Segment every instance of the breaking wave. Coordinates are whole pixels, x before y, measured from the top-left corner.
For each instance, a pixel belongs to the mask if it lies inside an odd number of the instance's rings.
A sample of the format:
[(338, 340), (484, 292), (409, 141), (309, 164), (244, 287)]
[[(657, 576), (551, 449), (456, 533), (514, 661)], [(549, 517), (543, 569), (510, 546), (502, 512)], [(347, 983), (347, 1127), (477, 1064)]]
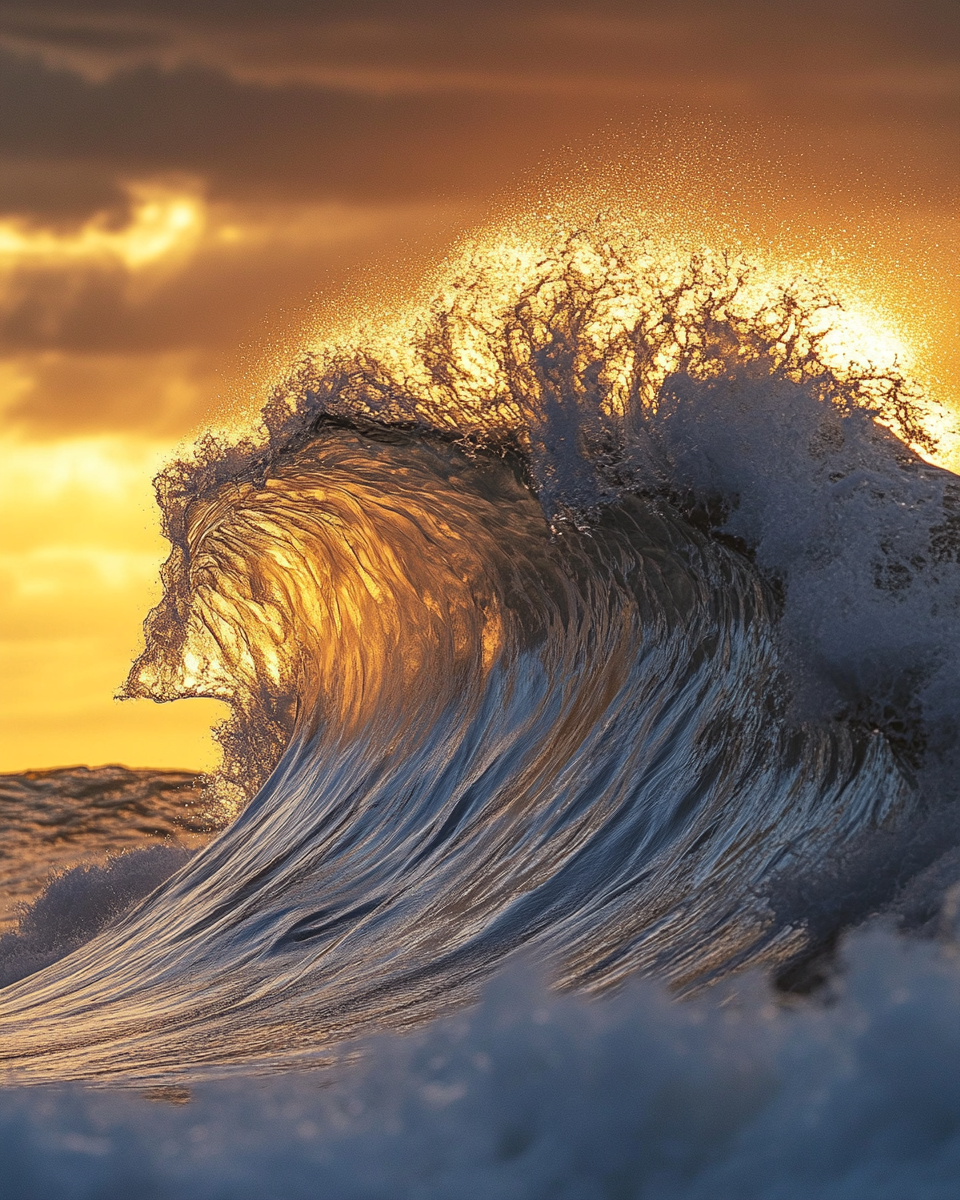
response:
[(215, 798), (238, 812), (231, 824), (91, 940), (2, 992), (7, 1079), (133, 1079), (164, 1085), (245, 1069), (265, 1071), (337, 1061), (356, 1037), (417, 1024), (469, 999), (515, 951), (534, 952), (559, 987), (603, 993), (640, 972), (690, 994), (749, 966), (769, 970), (784, 989), (813, 987), (840, 931), (883, 909), (918, 931), (932, 931), (957, 872), (960, 693), (960, 479), (930, 462), (923, 400), (894, 355), (876, 347), (833, 295), (800, 279), (784, 283), (732, 257), (684, 256), (625, 231), (599, 227), (472, 250), (413, 314), (309, 353), (265, 405), (259, 435), (230, 442), (210, 436), (157, 480), (171, 554), (163, 570), (165, 590), (124, 693), (162, 700), (211, 695), (232, 704)]

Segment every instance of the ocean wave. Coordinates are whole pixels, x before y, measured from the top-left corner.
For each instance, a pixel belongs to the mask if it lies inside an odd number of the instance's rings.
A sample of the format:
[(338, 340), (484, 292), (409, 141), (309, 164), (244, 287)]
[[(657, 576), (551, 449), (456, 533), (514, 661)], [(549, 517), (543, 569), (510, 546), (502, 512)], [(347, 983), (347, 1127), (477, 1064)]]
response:
[(928, 461), (922, 397), (896, 362), (856, 357), (838, 300), (812, 285), (775, 283), (728, 256), (683, 258), (636, 235), (597, 226), (541, 247), (510, 243), (470, 255), (405, 323), (311, 352), (266, 404), (260, 436), (231, 443), (209, 437), (157, 480), (171, 554), (163, 572), (165, 589), (124, 692), (165, 701), (203, 694), (231, 702), (216, 798), (238, 809), (232, 824), (96, 937), (0, 994), (6, 1078), (25, 1081), (122, 1075), (164, 1087), (232, 1071), (336, 1063), (350, 1040), (446, 1014), (521, 950), (538, 955), (559, 987), (608, 992), (640, 972), (690, 995), (749, 966), (770, 969), (786, 987), (808, 986), (842, 930), (885, 907), (920, 929), (919, 891), (938, 912), (955, 875), (960, 655), (960, 482)]

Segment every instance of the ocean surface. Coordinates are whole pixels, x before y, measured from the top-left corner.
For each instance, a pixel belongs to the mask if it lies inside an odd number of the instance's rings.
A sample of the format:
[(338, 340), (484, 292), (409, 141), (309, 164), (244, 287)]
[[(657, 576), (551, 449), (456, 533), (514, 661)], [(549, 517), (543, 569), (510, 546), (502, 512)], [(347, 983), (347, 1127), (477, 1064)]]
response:
[(0, 881), (7, 922), (0, 944), (0, 1137), (15, 1195), (231, 1197), (957, 1197), (960, 1184), (960, 478), (936, 463), (933, 410), (892, 345), (824, 287), (729, 255), (687, 254), (611, 222), (473, 244), (413, 304), (305, 351), (247, 434), (209, 435), (156, 481), (171, 556), (123, 695), (165, 701), (208, 695), (231, 703), (216, 777), (109, 767), (6, 776), (0, 789), (5, 838)]

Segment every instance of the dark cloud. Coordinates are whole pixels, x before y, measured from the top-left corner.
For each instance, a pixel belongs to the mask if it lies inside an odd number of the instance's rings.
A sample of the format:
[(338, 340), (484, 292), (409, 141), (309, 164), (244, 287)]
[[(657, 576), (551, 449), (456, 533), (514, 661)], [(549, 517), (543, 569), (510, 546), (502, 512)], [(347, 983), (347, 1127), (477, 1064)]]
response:
[(71, 161), (58, 156), (37, 158), (32, 156), (0, 158), (0, 213), (19, 214), (32, 222), (55, 228), (75, 223), (79, 216), (121, 207), (125, 200), (114, 171), (105, 168), (103, 163), (94, 161)]
[[(371, 3), (124, 2), (60, 3), (34, 0), (5, 8), (0, 21), (0, 202), (6, 211), (64, 214), (101, 208), (118, 178), (182, 170), (201, 176), (224, 194), (390, 201), (487, 195), (560, 146), (580, 142), (611, 121), (645, 123), (653, 112), (677, 106), (755, 120), (787, 117), (798, 123), (907, 123), (955, 137), (960, 96), (960, 6), (940, 0), (854, 0), (793, 4), (772, 0), (687, 0), (671, 3)], [(47, 182), (55, 173), (61, 163), (64, 181), (57, 197)]]
[[(324, 309), (345, 312), (364, 292), (389, 286), (391, 279), (410, 273), (411, 264), (432, 260), (471, 217), (462, 210), (420, 206), (284, 206), (211, 209), (204, 236), (186, 259), (168, 268), (164, 261), (130, 272), (119, 258), (58, 264), (56, 260), (20, 269), (0, 290), (0, 363), (12, 368), (15, 396), (4, 405), (4, 424), (32, 437), (123, 431), (178, 436), (192, 428), (219, 398), (240, 395), (251, 372), (262, 380), (265, 354), (273, 371), (296, 358), (306, 325), (314, 326)], [(373, 257), (377, 263), (376, 274), (364, 269)]]
[[(580, 79), (628, 80), (663, 68), (680, 73), (701, 72), (708, 65), (751, 75), (790, 64), (814, 76), (824, 64), (860, 67), (909, 58), (938, 62), (954, 59), (959, 20), (952, 0), (817, 0), (794, 4), (781, 0), (712, 0), (488, 3), (471, 0), (405, 0), (253, 4), (242, 2), (61, 4), (34, 0), (29, 5), (9, 7), (0, 26), (0, 35), (23, 53), (43, 55), (93, 78), (149, 62), (166, 67), (199, 62), (245, 78), (322, 80), (323, 72), (346, 68), (411, 72), (407, 86), (450, 88), (450, 75), (469, 70), (508, 83), (518, 70), (528, 81), (548, 81), (559, 73)], [(382, 87), (371, 73), (367, 82), (344, 75), (339, 86), (352, 90)]]
[(326, 196), (348, 199), (410, 199), (445, 192), (463, 195), (485, 191), (528, 163), (536, 147), (581, 135), (601, 122), (604, 111), (534, 96), (519, 113), (514, 98), (467, 96), (454, 105), (424, 96), (383, 97), (357, 96), (292, 87), (265, 90), (245, 86), (204, 70), (190, 68), (168, 74), (147, 68), (95, 86), (62, 72), (49, 72), (21, 59), (0, 63), (0, 155), (9, 160), (95, 162), (115, 173), (138, 174), (183, 170), (200, 173), (225, 190), (267, 191), (275, 195)]
[[(532, 186), (581, 186), (610, 173), (654, 203), (714, 211), (777, 235), (786, 225), (867, 213), (950, 208), (960, 183), (957, 146), (960, 96), (960, 8), (954, 0), (815, 0), (676, 0), (581, 3), (361, 0), (92, 0), (72, 3), (32, 0), (0, 12), (0, 210), (17, 228), (69, 239), (88, 226), (122, 229), (131, 221), (127, 184), (153, 180), (194, 190), (262, 231), (231, 246), (208, 239), (167, 274), (136, 281), (119, 261), (49, 257), (0, 264), (0, 355), (30, 358), (38, 381), (6, 414), (29, 429), (140, 427), (161, 412), (175, 422), (189, 409), (157, 400), (159, 382), (139, 406), (111, 363), (128, 354), (162, 374), (163, 362), (203, 362), (201, 396), (238, 343), (286, 338), (318, 294), (339, 300), (356, 286), (362, 264), (388, 261), (406, 238), (428, 255), (483, 212), (491, 197)], [(359, 216), (356, 233), (326, 238), (324, 205), (339, 204)], [(314, 234), (283, 235), (299, 210)]]
[[(0, 354), (12, 355), (62, 349), (71, 353), (156, 352), (229, 348), (245, 338), (270, 334), (269, 313), (283, 324), (289, 322), (291, 309), (303, 309), (324, 295), (333, 296), (350, 284), (358, 286), (360, 268), (374, 249), (383, 269), (397, 254), (407, 259), (436, 253), (471, 217), (461, 209), (421, 206), (317, 208), (239, 209), (230, 223), (222, 217), (188, 259), (165, 272), (162, 259), (156, 269), (130, 273), (121, 261), (48, 262), (19, 268), (0, 293)], [(218, 234), (238, 232), (239, 242), (221, 241)]]

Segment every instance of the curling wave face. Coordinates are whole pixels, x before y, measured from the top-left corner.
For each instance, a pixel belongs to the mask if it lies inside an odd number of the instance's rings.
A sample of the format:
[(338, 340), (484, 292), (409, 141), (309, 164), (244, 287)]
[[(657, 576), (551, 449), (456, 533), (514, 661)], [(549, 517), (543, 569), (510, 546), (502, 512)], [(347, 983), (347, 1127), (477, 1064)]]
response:
[(514, 950), (533, 946), (562, 985), (602, 992), (640, 970), (689, 992), (750, 963), (794, 973), (844, 926), (889, 903), (960, 840), (955, 814), (960, 660), (960, 482), (907, 447), (925, 443), (920, 399), (894, 363), (860, 363), (836, 350), (842, 312), (815, 288), (760, 286), (744, 264), (671, 257), (638, 238), (572, 235), (550, 250), (483, 251), (458, 268), (404, 330), (311, 353), (264, 409), (264, 437), (227, 446), (208, 438), (194, 462), (175, 464), (157, 482), (173, 552), (125, 694), (167, 700), (203, 694), (231, 701), (220, 793), (251, 796), (234, 822), (147, 897), (84, 947), (2, 992), (6, 1073), (17, 1080), (122, 1075), (159, 1082), (219, 1073), (244, 1063), (263, 1070), (335, 1058), (360, 1033), (422, 1021), (469, 997)]

